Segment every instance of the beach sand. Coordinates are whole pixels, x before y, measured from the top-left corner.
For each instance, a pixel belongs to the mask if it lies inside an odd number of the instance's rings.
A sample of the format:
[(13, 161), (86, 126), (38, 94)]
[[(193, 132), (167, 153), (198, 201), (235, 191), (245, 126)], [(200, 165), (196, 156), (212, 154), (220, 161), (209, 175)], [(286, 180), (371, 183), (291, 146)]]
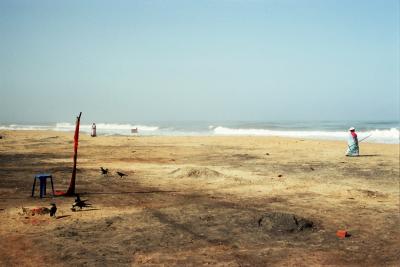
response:
[[(0, 266), (228, 266), (395, 266), (400, 263), (399, 192), (399, 145), (361, 143), (361, 157), (355, 158), (344, 157), (347, 142), (292, 139), (272, 137), (213, 137), (101, 136), (94, 138), (81, 133), (79, 146), (76, 191), (94, 206), (75, 212), (71, 211), (72, 197), (52, 197), (48, 186), (46, 198), (40, 199), (37, 190), (34, 198), (30, 197), (34, 174), (46, 172), (54, 175), (55, 190), (67, 190), (72, 170), (73, 133), (42, 131), (1, 131), (0, 148)], [(282, 227), (270, 218), (282, 213), (313, 221), (313, 228), (295, 229)], [(22, 207), (50, 207), (51, 202), (58, 204), (57, 219), (46, 215), (22, 215)], [(341, 239), (336, 236), (337, 230), (347, 230), (351, 236)], [(100, 165), (111, 170), (108, 176), (100, 175)], [(115, 171), (125, 172), (128, 176), (120, 178)]]

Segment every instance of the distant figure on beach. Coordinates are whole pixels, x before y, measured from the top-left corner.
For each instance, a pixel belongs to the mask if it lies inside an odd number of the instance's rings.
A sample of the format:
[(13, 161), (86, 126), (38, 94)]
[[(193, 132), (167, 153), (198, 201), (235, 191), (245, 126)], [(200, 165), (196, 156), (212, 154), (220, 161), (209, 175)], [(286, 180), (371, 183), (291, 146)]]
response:
[(357, 135), (354, 127), (350, 127), (352, 128), (349, 128), (348, 147), (346, 154), (346, 156), (359, 156), (359, 144)]
[(91, 137), (96, 137), (96, 125), (94, 122), (92, 125)]

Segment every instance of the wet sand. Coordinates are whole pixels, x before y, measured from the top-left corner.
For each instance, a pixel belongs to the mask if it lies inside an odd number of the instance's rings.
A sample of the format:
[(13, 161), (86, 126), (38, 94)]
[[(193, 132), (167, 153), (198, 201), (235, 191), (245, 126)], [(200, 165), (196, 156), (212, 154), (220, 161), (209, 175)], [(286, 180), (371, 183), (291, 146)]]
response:
[[(361, 143), (361, 157), (353, 158), (345, 157), (346, 142), (291, 139), (268, 137), (183, 137), (101, 136), (94, 138), (81, 134), (80, 139), (76, 191), (94, 206), (74, 212), (70, 210), (73, 198), (51, 196), (49, 188), (47, 198), (39, 199), (37, 190), (34, 198), (30, 197), (34, 174), (45, 172), (53, 174), (56, 190), (67, 190), (72, 171), (73, 133), (42, 131), (1, 131), (0, 148), (0, 266), (214, 266), (395, 266), (400, 263), (399, 194), (399, 145)], [(287, 229), (271, 224), (260, 223), (265, 216), (283, 213), (313, 221), (312, 229)], [(55, 218), (45, 215), (22, 215), (22, 207), (49, 207), (52, 201), (59, 207)], [(336, 237), (336, 230), (346, 229), (352, 236), (342, 239)], [(100, 173), (100, 166), (108, 168), (111, 172), (105, 176)], [(129, 175), (121, 179), (115, 172), (120, 171)]]

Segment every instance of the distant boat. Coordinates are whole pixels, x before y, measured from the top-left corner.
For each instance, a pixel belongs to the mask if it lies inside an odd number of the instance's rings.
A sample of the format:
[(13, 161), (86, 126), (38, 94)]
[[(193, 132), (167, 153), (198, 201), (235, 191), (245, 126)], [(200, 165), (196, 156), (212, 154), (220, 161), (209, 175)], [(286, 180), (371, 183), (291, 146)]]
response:
[(133, 128), (135, 129), (131, 129), (131, 133), (136, 133), (137, 135), (138, 131), (138, 128)]

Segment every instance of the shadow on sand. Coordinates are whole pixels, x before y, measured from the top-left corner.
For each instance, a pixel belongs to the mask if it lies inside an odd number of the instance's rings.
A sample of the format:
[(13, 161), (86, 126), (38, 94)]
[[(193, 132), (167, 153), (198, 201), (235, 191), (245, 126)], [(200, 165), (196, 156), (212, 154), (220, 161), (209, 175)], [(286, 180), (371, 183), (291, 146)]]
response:
[(56, 216), (56, 219), (60, 219), (72, 216), (70, 215), (62, 215), (60, 216)]
[[(167, 191), (157, 190), (153, 190), (151, 191), (142, 191), (122, 192), (83, 192), (78, 194), (83, 195), (112, 195), (117, 194), (115, 195), (124, 194), (148, 194), (167, 193), (177, 193), (181, 191)], [(46, 199), (51, 200), (55, 198), (66, 197), (70, 197), (68, 196), (58, 196), (49, 194), (41, 198), (38, 196), (30, 197), (32, 196), (25, 196), (17, 197), (19, 196), (13, 197), (9, 196), (5, 197), (0, 197), (0, 201), (2, 199), (35, 199), (39, 200), (42, 199)]]
[(381, 156), (377, 154), (366, 154), (364, 155), (352, 156), (348, 156), (346, 155), (347, 158), (352, 158), (367, 157), (372, 157)]
[(79, 194), (82, 195), (102, 195), (115, 194), (119, 195), (120, 194), (149, 194), (166, 193), (176, 193), (180, 191), (167, 191), (157, 190), (153, 190), (151, 191), (140, 191), (122, 192), (83, 192)]
[(95, 208), (91, 208), (89, 209), (85, 209), (72, 211), (75, 212), (83, 212), (92, 211), (101, 210), (96, 208)]
[(41, 198), (39, 197), (33, 196), (35, 197), (33, 197), (29, 195), (30, 196), (19, 196), (21, 197), (17, 196), (13, 197), (9, 196), (4, 196), (0, 197), (0, 199), (29, 199), (46, 200), (51, 200), (56, 197), (58, 196), (48, 195), (47, 195)]

